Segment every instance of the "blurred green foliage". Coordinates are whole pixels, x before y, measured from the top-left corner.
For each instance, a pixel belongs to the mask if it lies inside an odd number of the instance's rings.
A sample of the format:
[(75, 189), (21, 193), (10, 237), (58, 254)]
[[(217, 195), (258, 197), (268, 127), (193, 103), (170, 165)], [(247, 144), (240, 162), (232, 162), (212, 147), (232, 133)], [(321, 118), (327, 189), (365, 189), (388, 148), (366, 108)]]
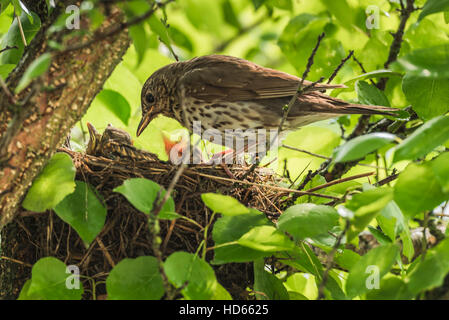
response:
[[(400, 0), (318, 0), (177, 0), (139, 24), (129, 28), (132, 45), (80, 122), (72, 131), (72, 142), (83, 147), (86, 142), (86, 121), (90, 122), (101, 131), (110, 123), (129, 132), (136, 146), (155, 153), (163, 160), (167, 159), (161, 133), (179, 133), (183, 128), (173, 119), (157, 117), (137, 140), (135, 134), (140, 118), (140, 91), (147, 78), (160, 67), (175, 61), (215, 53), (237, 56), (265, 66), (302, 76), (319, 34), (326, 32), (307, 79), (314, 81), (322, 77), (328, 78), (352, 49), (356, 58), (346, 62), (332, 82), (346, 84), (348, 88), (332, 91), (333, 96), (365, 104), (391, 106), (397, 108), (411, 107), (418, 117), (410, 121), (410, 115), (404, 111), (394, 125), (405, 125), (403, 132), (372, 133), (347, 141), (348, 134), (357, 126), (359, 116), (348, 116), (312, 124), (290, 133), (282, 143), (307, 152), (280, 147), (276, 164), (271, 165), (281, 175), (289, 175), (282, 183), (285, 187), (298, 187), (310, 170), (317, 170), (326, 158), (333, 164), (359, 161), (342, 178), (375, 171), (375, 178), (360, 178), (328, 186), (324, 177), (317, 175), (304, 185), (305, 190), (318, 187), (322, 194), (340, 198), (335, 207), (327, 206), (328, 199), (311, 196), (299, 196), (274, 224), (257, 210), (244, 206), (235, 199), (216, 194), (205, 194), (201, 197), (207, 207), (220, 216), (213, 227), (214, 257), (211, 263), (217, 265), (233, 262), (254, 262), (254, 295), (259, 299), (350, 299), (354, 298), (403, 299), (422, 297), (425, 291), (440, 286), (449, 271), (447, 239), (413, 261), (415, 253), (410, 230), (417, 222), (427, 221), (431, 212), (449, 199), (448, 119), (449, 99), (449, 0), (415, 0), (415, 6), (423, 9), (412, 12), (407, 24), (397, 61), (388, 61), (392, 40), (400, 21)], [(229, 294), (217, 281), (212, 267), (205, 260), (206, 245), (204, 241), (196, 254), (175, 251), (161, 266), (152, 256), (122, 261), (112, 270), (106, 282), (111, 299), (134, 298), (160, 299), (165, 289), (159, 271), (163, 268), (169, 281), (187, 299), (229, 299)], [(29, 191), (23, 205), (30, 210), (41, 211), (52, 208), (77, 231), (85, 242), (90, 243), (101, 229), (105, 212), (101, 199), (86, 186), (74, 181), (73, 165), (58, 153), (42, 172)], [(40, 27), (40, 20), (35, 14), (22, 10), (18, 0), (0, 0), (0, 49), (17, 46), (0, 54), (0, 77), (5, 78), (22, 57), (24, 45), (13, 10), (19, 15), (28, 43)], [(67, 297), (63, 290), (52, 292), (47, 290), (52, 283), (59, 289), (64, 264), (56, 259), (46, 258), (35, 264), (32, 277), (22, 289), (21, 299), (81, 298), (82, 288)], [(150, 215), (150, 221), (155, 199), (166, 191), (154, 182), (143, 179), (130, 179), (114, 190), (124, 195), (138, 210)], [(349, 243), (356, 247), (360, 232), (369, 232), (381, 245), (362, 256), (342, 246)], [(135, 0), (119, 4), (130, 20), (148, 10), (150, 2)], [(282, 263), (293, 268), (295, 273), (268, 271), (263, 259), (270, 257), (282, 258)], [(94, 8), (81, 10), (91, 18), (91, 31), (97, 29), (105, 17), (95, 4)], [(318, 259), (308, 244), (317, 246), (332, 257), (338, 268), (330, 267)], [(79, 215), (70, 203), (85, 194), (91, 205), (83, 204), (84, 212), (92, 212), (93, 217)], [(175, 205), (171, 196), (160, 213), (160, 219), (176, 219)], [(372, 291), (365, 281), (372, 270), (377, 276), (378, 286)], [(384, 186), (375, 183), (398, 171), (398, 179)], [(389, 79), (384, 91), (373, 84), (384, 77)], [(53, 27), (55, 31), (64, 27), (66, 14)], [(123, 282), (123, 274), (141, 274)], [(144, 285), (149, 279), (157, 282), (151, 289)], [(44, 270), (57, 270), (51, 277), (46, 277)], [(41, 74), (37, 71), (23, 86)], [(91, 218), (95, 220), (93, 229), (88, 225)], [(371, 121), (381, 120), (379, 116), (372, 116)]]

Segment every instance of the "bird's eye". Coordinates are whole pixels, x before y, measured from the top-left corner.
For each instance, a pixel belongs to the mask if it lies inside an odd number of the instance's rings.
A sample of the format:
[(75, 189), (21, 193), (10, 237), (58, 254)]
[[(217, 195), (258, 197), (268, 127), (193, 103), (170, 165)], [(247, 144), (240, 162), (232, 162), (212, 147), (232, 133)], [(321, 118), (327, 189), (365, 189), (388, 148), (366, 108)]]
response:
[(151, 103), (153, 103), (155, 101), (154, 96), (150, 93), (146, 95), (145, 98), (146, 102)]

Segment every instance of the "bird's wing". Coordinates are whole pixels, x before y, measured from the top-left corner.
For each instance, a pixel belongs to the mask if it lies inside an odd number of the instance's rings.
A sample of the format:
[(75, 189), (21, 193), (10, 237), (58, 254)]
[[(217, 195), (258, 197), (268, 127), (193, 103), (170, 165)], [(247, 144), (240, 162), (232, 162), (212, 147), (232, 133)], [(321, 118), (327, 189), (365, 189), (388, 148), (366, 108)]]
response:
[[(248, 61), (234, 57), (224, 56), (207, 56), (192, 60), (189, 68), (178, 82), (186, 94), (202, 100), (210, 101), (221, 99), (228, 101), (236, 101), (258, 99), (268, 99), (293, 96), (298, 88), (300, 78), (294, 76), (280, 71), (262, 67)], [(317, 84), (312, 90), (321, 90), (346, 87), (342, 85)], [(304, 81), (302, 86), (307, 86), (312, 83), (308, 81)]]

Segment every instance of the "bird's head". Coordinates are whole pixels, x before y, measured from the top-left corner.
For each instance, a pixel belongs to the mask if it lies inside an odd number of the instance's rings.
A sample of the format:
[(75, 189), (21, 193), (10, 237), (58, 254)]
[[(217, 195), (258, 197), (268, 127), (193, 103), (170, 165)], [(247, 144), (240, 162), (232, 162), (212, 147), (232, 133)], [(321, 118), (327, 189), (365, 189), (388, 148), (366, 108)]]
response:
[(141, 100), (142, 118), (137, 129), (137, 136), (139, 136), (152, 120), (160, 114), (170, 117), (173, 117), (172, 110), (169, 104), (172, 102), (174, 95), (171, 91), (173, 90), (174, 84), (170, 82), (169, 78), (174, 76), (171, 73), (172, 65), (167, 66), (162, 68), (153, 73), (147, 80), (144, 85), (141, 92)]
[(107, 141), (113, 141), (123, 145), (133, 145), (133, 142), (131, 137), (128, 132), (125, 131), (114, 127), (110, 124), (108, 124), (108, 125), (104, 131), (102, 137), (102, 141), (106, 142)]
[(92, 155), (96, 155), (96, 154), (99, 149), (101, 139), (101, 135), (95, 128), (91, 123), (87, 122), (87, 124), (89, 135), (89, 139), (88, 144), (86, 150), (86, 154)]

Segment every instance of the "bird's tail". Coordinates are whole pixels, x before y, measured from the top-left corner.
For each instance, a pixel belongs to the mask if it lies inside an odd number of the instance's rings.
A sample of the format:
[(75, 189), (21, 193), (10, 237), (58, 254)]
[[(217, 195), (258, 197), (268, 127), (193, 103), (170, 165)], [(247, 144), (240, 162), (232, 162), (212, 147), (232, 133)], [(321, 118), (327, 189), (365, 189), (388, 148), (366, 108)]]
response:
[(315, 113), (340, 114), (352, 114), (373, 115), (377, 114), (382, 115), (389, 115), (394, 116), (396, 111), (400, 110), (398, 109), (384, 106), (355, 104), (317, 92), (309, 93), (305, 98), (300, 97), (298, 100), (300, 106), (297, 110), (305, 111)]
[(343, 100), (332, 97), (316, 92), (311, 92), (299, 97), (297, 102), (288, 115), (287, 122), (287, 126), (294, 128), (314, 122), (331, 118), (346, 114), (376, 115), (385, 115), (396, 116), (395, 112), (399, 110), (399, 109), (382, 106), (356, 104), (350, 103)]

